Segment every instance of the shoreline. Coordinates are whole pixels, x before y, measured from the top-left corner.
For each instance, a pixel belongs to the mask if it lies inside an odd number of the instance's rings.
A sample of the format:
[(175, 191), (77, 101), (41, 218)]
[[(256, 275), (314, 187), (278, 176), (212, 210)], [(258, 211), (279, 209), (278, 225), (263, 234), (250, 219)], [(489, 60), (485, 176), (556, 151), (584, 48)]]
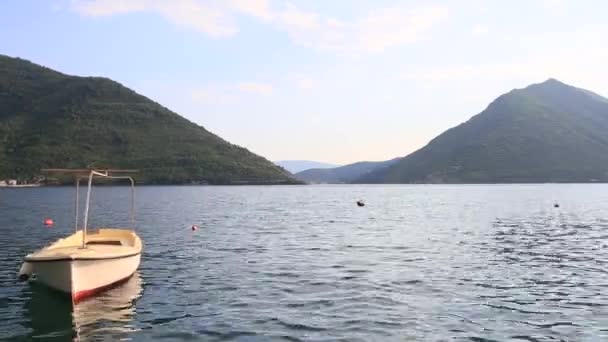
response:
[(34, 188), (44, 186), (41, 184), (21, 184), (17, 185), (0, 185), (0, 188)]

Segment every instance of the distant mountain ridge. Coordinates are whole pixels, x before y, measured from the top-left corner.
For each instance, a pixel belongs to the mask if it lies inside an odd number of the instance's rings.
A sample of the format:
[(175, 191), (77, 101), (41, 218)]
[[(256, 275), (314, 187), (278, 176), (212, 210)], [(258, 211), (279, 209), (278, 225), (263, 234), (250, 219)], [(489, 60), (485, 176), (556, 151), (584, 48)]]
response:
[(358, 183), (495, 183), (536, 182), (608, 182), (608, 99), (590, 91), (570, 86), (554, 79), (550, 79), (545, 82), (514, 90), (497, 98), (482, 112), (466, 122), (448, 130), (435, 138), (425, 146), (388, 167), (371, 171), (352, 181)]
[(387, 167), (397, 162), (400, 159), (398, 158), (387, 161), (373, 162), (366, 161), (354, 163), (339, 167), (326, 169), (311, 169), (296, 173), (295, 177), (299, 180), (310, 183), (350, 183), (362, 177), (370, 172)]
[(274, 161), (275, 164), (282, 167), (288, 171), (294, 174), (306, 170), (316, 168), (334, 168), (339, 166), (335, 164), (333, 164), (315, 161), (305, 160), (282, 160), (280, 161)]
[(277, 184), (298, 182), (290, 175), (269, 161), (227, 141), (143, 96), (107, 78), (69, 76), (22, 59), (0, 55), (0, 178), (27, 179), (38, 175), (41, 168), (55, 167), (68, 168), (98, 167), (133, 168), (141, 170), (136, 179), (141, 183), (170, 184), (208, 183), (213, 184)]

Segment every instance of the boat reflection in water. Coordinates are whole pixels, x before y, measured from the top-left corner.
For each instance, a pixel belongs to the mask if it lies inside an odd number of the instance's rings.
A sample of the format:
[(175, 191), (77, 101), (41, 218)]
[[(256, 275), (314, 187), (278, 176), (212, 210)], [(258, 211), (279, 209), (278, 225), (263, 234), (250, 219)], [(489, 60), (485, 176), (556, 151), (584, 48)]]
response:
[(76, 341), (85, 341), (102, 338), (106, 340), (121, 340), (127, 338), (130, 333), (136, 330), (132, 322), (135, 312), (135, 304), (142, 292), (142, 283), (139, 273), (136, 273), (124, 283), (101, 293), (96, 296), (73, 305), (69, 297), (33, 282), (31, 299), (26, 305), (31, 320), (32, 338), (54, 339), (63, 340), (71, 338)]

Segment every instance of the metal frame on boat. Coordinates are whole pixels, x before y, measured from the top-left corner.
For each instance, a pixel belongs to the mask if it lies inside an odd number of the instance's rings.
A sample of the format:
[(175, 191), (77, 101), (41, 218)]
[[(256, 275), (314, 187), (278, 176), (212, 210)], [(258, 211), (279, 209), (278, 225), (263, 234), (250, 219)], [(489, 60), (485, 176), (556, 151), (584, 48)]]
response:
[[(58, 173), (74, 175), (76, 189), (75, 200), (75, 233), (57, 241), (46, 247), (25, 257), (25, 261), (20, 271), (20, 277), (27, 278), (32, 274), (36, 274), (36, 280), (52, 288), (71, 294), (73, 302), (77, 302), (116, 284), (126, 280), (136, 271), (139, 266), (142, 248), (141, 240), (134, 231), (135, 220), (134, 215), (134, 187), (135, 183), (132, 177), (119, 174), (138, 172), (134, 170), (99, 169), (44, 169), (45, 173)], [(88, 231), (92, 187), (94, 178), (115, 179), (126, 179), (130, 181), (130, 204), (129, 217), (131, 228), (100, 228), (93, 232)], [(83, 224), (79, 230), (79, 203), (80, 183), (81, 179), (88, 179)]]

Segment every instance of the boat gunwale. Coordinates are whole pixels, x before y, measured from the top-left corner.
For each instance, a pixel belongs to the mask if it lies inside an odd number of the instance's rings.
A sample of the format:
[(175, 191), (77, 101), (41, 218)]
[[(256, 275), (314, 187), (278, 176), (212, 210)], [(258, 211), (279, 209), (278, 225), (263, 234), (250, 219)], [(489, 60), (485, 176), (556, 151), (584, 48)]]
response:
[(120, 255), (91, 257), (91, 256), (85, 257), (74, 256), (46, 257), (40, 257), (38, 258), (34, 256), (27, 256), (23, 259), (29, 263), (51, 262), (64, 261), (68, 261), (91, 260), (104, 260), (119, 259), (131, 257), (141, 255), (141, 251), (137, 251), (139, 252), (135, 252), (128, 254)]

